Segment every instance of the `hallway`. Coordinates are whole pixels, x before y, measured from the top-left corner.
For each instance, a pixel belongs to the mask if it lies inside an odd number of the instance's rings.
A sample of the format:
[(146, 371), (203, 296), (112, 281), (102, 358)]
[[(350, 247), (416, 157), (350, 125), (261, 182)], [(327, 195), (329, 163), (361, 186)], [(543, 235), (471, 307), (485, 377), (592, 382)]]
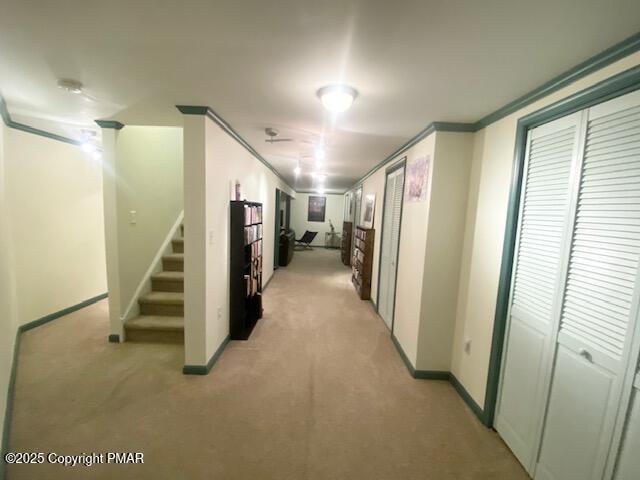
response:
[(349, 269), (340, 264), (338, 251), (319, 249), (296, 253), (290, 267), (278, 269), (265, 294), (265, 313), (248, 342), (231, 342), (207, 377), (182, 375), (183, 346), (126, 343), (109, 345), (104, 337), (109, 325), (106, 300), (22, 335), (10, 445), (10, 451), (73, 454), (114, 451), (144, 452), (144, 465), (105, 465), (65, 467), (47, 465), (9, 466), (9, 479), (135, 478), (140, 479), (366, 479), (514, 479), (529, 478), (495, 432), (482, 426), (448, 382), (412, 379), (395, 349), (385, 326), (368, 303), (358, 299), (350, 282)]

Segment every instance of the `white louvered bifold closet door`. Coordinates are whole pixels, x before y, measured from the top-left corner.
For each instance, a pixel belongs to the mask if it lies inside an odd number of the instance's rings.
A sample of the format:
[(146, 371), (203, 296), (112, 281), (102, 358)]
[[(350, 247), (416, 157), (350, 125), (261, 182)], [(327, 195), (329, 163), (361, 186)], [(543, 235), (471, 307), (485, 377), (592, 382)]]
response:
[(380, 281), (378, 299), (378, 312), (385, 322), (389, 329), (392, 329), (395, 303), (395, 297), (397, 266), (396, 265), (399, 245), (404, 181), (404, 166), (386, 175), (386, 180), (384, 212), (382, 235), (380, 271)]
[(570, 215), (571, 180), (576, 173), (581, 119), (583, 114), (577, 113), (531, 130), (528, 139), (517, 245), (512, 282), (511, 299), (499, 397), (496, 413), (496, 429), (526, 469), (532, 474), (535, 465), (548, 389), (557, 320), (560, 303), (557, 293), (562, 287), (567, 258)]
[(353, 257), (355, 250), (355, 235), (357, 230), (356, 227), (362, 223), (360, 218), (361, 214), (362, 194), (362, 187), (360, 187), (355, 191), (354, 210), (354, 216), (352, 230), (352, 241), (351, 245), (352, 249), (351, 253), (351, 257)]
[(572, 242), (558, 336), (554, 372), (536, 479), (583, 480), (609, 478), (615, 457), (608, 459), (625, 383), (630, 393), (633, 376), (627, 375), (637, 312), (638, 270), (640, 255), (640, 91), (590, 108), (587, 112), (586, 136)]

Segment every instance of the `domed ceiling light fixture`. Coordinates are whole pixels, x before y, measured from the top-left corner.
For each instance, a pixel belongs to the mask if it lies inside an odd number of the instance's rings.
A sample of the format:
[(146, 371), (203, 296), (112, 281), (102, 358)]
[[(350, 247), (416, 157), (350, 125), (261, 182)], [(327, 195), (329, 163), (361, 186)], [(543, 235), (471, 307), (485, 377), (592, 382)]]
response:
[(354, 88), (347, 85), (339, 84), (332, 84), (322, 87), (317, 91), (317, 95), (326, 109), (333, 114), (336, 114), (344, 112), (349, 109), (357, 96), (358, 92)]

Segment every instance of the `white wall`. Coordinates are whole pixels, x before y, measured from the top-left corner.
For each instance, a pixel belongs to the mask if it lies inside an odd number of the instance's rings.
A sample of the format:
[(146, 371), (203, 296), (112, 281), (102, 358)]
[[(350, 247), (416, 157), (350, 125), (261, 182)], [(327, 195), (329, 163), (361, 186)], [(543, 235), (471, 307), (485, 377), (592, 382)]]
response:
[(10, 230), (9, 214), (7, 202), (6, 188), (8, 181), (6, 174), (4, 148), (5, 138), (8, 130), (4, 123), (0, 120), (0, 432), (3, 432), (5, 417), (7, 394), (10, 377), (16, 331), (17, 330), (14, 270)]
[(435, 137), (435, 150), (432, 165), (431, 189), (429, 194), (427, 238), (424, 262), (420, 316), (420, 331), (418, 341), (418, 354), (415, 367), (420, 370), (449, 371), (451, 367), (451, 352), (456, 315), (456, 308), (468, 193), (469, 178), (474, 136), (470, 133), (436, 132)]
[(100, 165), (77, 146), (12, 129), (0, 122), (0, 427), (4, 424), (6, 394), (10, 376), (17, 327), (106, 292), (104, 241), (102, 217), (102, 182)]
[[(492, 124), (475, 134), (475, 140), (463, 252), (458, 302), (458, 309), (452, 355), (452, 372), (481, 407), (484, 403), (500, 269), (514, 151), (517, 122), (521, 117), (616, 74), (640, 64), (640, 53), (635, 53), (604, 68)], [(471, 354), (464, 353), (464, 339), (472, 340)]]
[(232, 188), (236, 180), (240, 181), (245, 199), (263, 203), (263, 284), (269, 281), (273, 273), (276, 187), (294, 197), (294, 192), (271, 171), (209, 118), (201, 115), (184, 115), (184, 154), (185, 230), (185, 268), (185, 364), (190, 365), (205, 365), (229, 334), (229, 208)]
[(23, 324), (78, 303), (107, 291), (106, 281), (102, 207), (102, 177), (100, 164), (76, 146), (9, 128), (5, 140), (5, 164), (6, 171), (16, 278), (18, 323)]
[[(109, 291), (114, 293), (110, 297), (111, 334), (122, 334), (122, 321), (137, 314), (136, 292), (153, 261), (183, 209), (183, 148), (182, 129), (174, 127), (126, 126), (122, 130), (103, 129), (103, 143), (105, 151), (105, 225), (109, 275)], [(135, 225), (130, 222), (130, 211), (135, 211)], [(133, 307), (127, 316), (128, 306)]]
[(372, 300), (377, 303), (379, 260), (386, 170), (406, 157), (407, 163), (426, 155), (430, 156), (429, 177), (425, 202), (403, 202), (401, 233), (399, 245), (395, 311), (393, 333), (412, 365), (418, 370), (446, 371), (450, 369), (451, 347), (456, 316), (456, 303), (469, 174), (473, 135), (468, 133), (450, 133), (436, 132), (427, 137), (377, 171), (363, 182), (363, 196), (372, 193), (376, 195), (376, 208), (374, 218), (375, 238), (372, 277)]
[[(344, 203), (344, 196), (341, 194), (328, 194), (322, 195), (303, 193), (297, 193), (296, 198), (291, 200), (291, 228), (295, 230), (296, 238), (300, 238), (306, 230), (319, 232), (312, 243), (315, 246), (325, 246), (325, 233), (330, 232), (330, 226), (329, 221), (333, 222), (336, 232), (340, 233), (342, 231)], [(308, 202), (309, 196), (324, 196), (326, 199), (325, 222), (308, 222)]]

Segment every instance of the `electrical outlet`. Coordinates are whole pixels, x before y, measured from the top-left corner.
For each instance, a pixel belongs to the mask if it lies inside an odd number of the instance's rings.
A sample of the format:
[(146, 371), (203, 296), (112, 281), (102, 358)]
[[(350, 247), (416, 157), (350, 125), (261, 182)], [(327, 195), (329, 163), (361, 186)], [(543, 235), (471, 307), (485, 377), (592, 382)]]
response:
[(214, 232), (213, 230), (209, 230), (209, 244), (212, 245), (214, 244)]
[(464, 343), (464, 349), (465, 353), (469, 355), (471, 354), (472, 340), (470, 339), (466, 339)]
[(218, 307), (217, 308), (217, 318), (220, 320), (222, 317), (222, 310), (220, 306)]
[(133, 210), (129, 211), (129, 220), (131, 225), (135, 225), (137, 222), (137, 212), (136, 210)]

